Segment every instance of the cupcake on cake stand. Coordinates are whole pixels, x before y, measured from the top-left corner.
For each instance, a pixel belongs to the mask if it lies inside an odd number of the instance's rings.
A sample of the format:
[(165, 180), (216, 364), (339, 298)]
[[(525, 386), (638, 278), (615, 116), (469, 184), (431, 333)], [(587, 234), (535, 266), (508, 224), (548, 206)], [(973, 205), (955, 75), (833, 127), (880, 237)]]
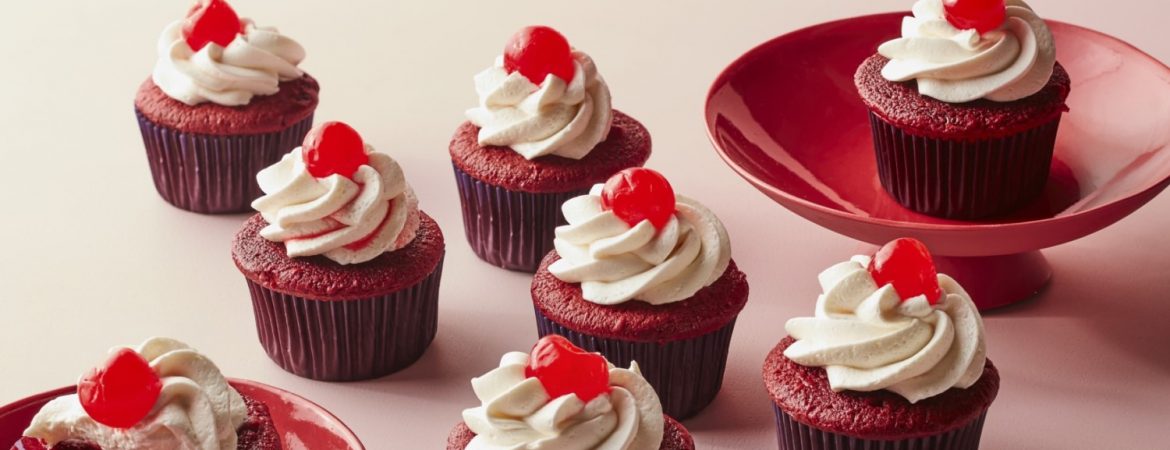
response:
[(950, 274), (968, 289), (980, 309), (998, 308), (1031, 298), (1046, 286), (1053, 273), (1040, 250), (1073, 241), (1102, 229), (1134, 212), (1170, 185), (1170, 68), (1121, 40), (1074, 25), (1049, 20), (1060, 61), (1069, 72), (1073, 87), (1067, 102), (1070, 110), (1061, 123), (1050, 177), (1042, 197), (1011, 215), (978, 221), (949, 220), (918, 214), (899, 205), (880, 186), (867, 114), (852, 81), (855, 70), (881, 43), (897, 36), (904, 12), (852, 18), (813, 26), (775, 38), (742, 55), (718, 76), (709, 93), (704, 112), (710, 138), (719, 155), (741, 176), (784, 207), (821, 226), (874, 245), (902, 237), (915, 237), (934, 250), (939, 271)]

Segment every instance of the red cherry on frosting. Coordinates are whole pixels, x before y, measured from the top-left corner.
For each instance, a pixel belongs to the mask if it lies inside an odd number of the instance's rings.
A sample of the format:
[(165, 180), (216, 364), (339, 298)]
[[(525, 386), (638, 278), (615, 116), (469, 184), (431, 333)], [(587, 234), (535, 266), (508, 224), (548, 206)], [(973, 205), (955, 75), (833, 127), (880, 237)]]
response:
[(574, 394), (585, 403), (600, 395), (610, 392), (608, 369), (608, 363), (600, 354), (587, 352), (573, 344), (564, 337), (557, 335), (550, 335), (540, 339), (531, 351), (529, 364), (525, 371), (526, 378), (536, 377), (552, 399), (568, 394)]
[(130, 428), (143, 419), (153, 408), (161, 392), (162, 382), (146, 360), (133, 350), (124, 348), (113, 353), (103, 366), (95, 368), (82, 377), (78, 384), (78, 396), (82, 406), (92, 419), (100, 423), (117, 428)]
[(332, 121), (318, 125), (310, 131), (303, 142), (302, 153), (307, 168), (310, 174), (318, 178), (324, 178), (336, 174), (352, 179), (357, 170), (363, 165), (367, 165), (369, 160), (362, 138), (353, 128), (342, 122)]
[(655, 227), (660, 229), (667, 224), (670, 218), (676, 211), (676, 198), (673, 190), (666, 178), (656, 171), (638, 167), (623, 170), (609, 178), (605, 184), (601, 195), (603, 209), (612, 211), (617, 216), (631, 226), (635, 226), (643, 220), (649, 220)]
[(572, 81), (574, 74), (574, 63), (570, 46), (565, 37), (555, 30), (546, 26), (530, 26), (520, 30), (509, 39), (504, 50), (504, 68), (509, 74), (518, 71), (533, 83), (539, 85), (551, 74), (555, 75), (568, 83)]
[(231, 43), (241, 31), (241, 23), (237, 14), (225, 0), (202, 0), (189, 11), (186, 21), (182, 29), (182, 33), (190, 48), (194, 51), (199, 51), (209, 43), (213, 42), (221, 46), (225, 47)]
[(1006, 21), (1006, 6), (1004, 0), (944, 0), (945, 16), (947, 21), (960, 30), (975, 29), (981, 34), (996, 29)]
[(928, 250), (922, 242), (911, 238), (900, 238), (884, 245), (874, 256), (867, 269), (879, 287), (891, 283), (899, 296), (904, 300), (924, 294), (931, 305), (937, 304), (942, 295), (938, 282), (936, 267)]

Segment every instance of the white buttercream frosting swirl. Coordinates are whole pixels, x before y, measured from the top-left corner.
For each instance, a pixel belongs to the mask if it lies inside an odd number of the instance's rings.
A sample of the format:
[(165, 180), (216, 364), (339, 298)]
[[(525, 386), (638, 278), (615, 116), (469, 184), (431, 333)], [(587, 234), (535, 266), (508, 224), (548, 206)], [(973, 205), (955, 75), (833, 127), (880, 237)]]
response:
[(23, 434), (44, 440), (50, 446), (67, 439), (79, 439), (91, 442), (105, 449), (178, 450), (233, 450), (237, 448), (237, 430), (247, 419), (247, 408), (243, 399), (208, 358), (181, 342), (165, 338), (151, 338), (135, 349), (150, 365), (162, 381), (161, 393), (153, 408), (143, 420), (129, 429), (113, 428), (100, 423), (89, 417), (76, 394), (63, 396), (49, 402), (39, 411)]
[(581, 284), (583, 297), (590, 302), (606, 305), (616, 304), (635, 299), (657, 305), (685, 300), (720, 278), (727, 268), (731, 258), (730, 241), (724, 226), (714, 213), (696, 201), (682, 196), (676, 196), (676, 211), (660, 231), (647, 219), (632, 227), (602, 206), (601, 195), (604, 185), (596, 184), (589, 194), (571, 199), (563, 204), (562, 211), (569, 224), (555, 228), (554, 245), (561, 259), (550, 265), (548, 271), (562, 281)]
[(946, 18), (943, 0), (918, 0), (913, 7), (913, 16), (903, 18), (902, 37), (882, 44), (877, 51), (891, 61), (882, 70), (883, 77), (894, 82), (916, 80), (920, 94), (951, 103), (960, 103), (981, 99), (1002, 102), (1018, 100), (1039, 92), (1051, 78), (1056, 60), (1054, 40), (1047, 24), (1022, 0), (1007, 0), (1006, 21), (998, 28), (981, 34), (975, 29), (958, 30)]
[(635, 361), (628, 370), (609, 365), (609, 392), (584, 403), (575, 393), (551, 399), (537, 377), (527, 378), (525, 372), (530, 355), (513, 351), (502, 357), (499, 367), (480, 377), (472, 378), (472, 386), (482, 405), (463, 411), (464, 422), (477, 436), (466, 446), (467, 450), (566, 450), (570, 449), (615, 450), (658, 450), (664, 435), (664, 418), (659, 399), (654, 390), (642, 376)]
[(368, 163), (359, 167), (352, 179), (336, 174), (317, 179), (308, 170), (300, 147), (285, 155), (282, 160), (257, 174), (258, 185), (265, 194), (251, 204), (269, 224), (260, 231), (261, 236), (271, 241), (284, 243), (289, 257), (322, 255), (342, 265), (361, 263), (406, 246), (414, 239), (420, 224), (420, 213), (417, 200), (398, 163), (387, 154), (374, 152), (372, 146), (366, 145)]
[(188, 105), (195, 105), (209, 101), (224, 106), (247, 105), (253, 97), (276, 94), (279, 90), (279, 82), (301, 78), (304, 74), (297, 66), (305, 57), (305, 51), (297, 42), (279, 33), (276, 28), (256, 26), (251, 20), (242, 19), (242, 33), (225, 47), (211, 41), (198, 51), (194, 51), (187, 43), (182, 32), (184, 20), (176, 21), (167, 26), (158, 40), (158, 58), (152, 77), (155, 84), (170, 97)]
[(947, 275), (937, 275), (942, 294), (937, 305), (931, 305), (924, 295), (902, 300), (892, 285), (878, 286), (867, 269), (870, 257), (856, 256), (852, 260), (832, 266), (817, 277), (824, 291), (817, 301), (815, 317), (790, 319), (785, 325), (786, 331), (797, 340), (783, 352), (785, 356), (801, 365), (825, 368), (831, 388), (835, 391), (847, 390), (868, 392), (885, 389), (902, 396), (912, 403), (940, 394), (952, 388), (968, 388), (982, 376), (986, 359), (983, 322), (976, 307), (964, 289)]
[(599, 143), (606, 139), (612, 123), (612, 109), (609, 88), (599, 73), (592, 59), (584, 52), (573, 50), (574, 74), (570, 83), (550, 73), (538, 87), (518, 71), (509, 74), (504, 68), (503, 57), (498, 58), (493, 66), (475, 75), (475, 83), (480, 105), (466, 111), (467, 118), (479, 127), (478, 140), (480, 145), (507, 146), (528, 160), (548, 155), (554, 155), (577, 160), (583, 158)]

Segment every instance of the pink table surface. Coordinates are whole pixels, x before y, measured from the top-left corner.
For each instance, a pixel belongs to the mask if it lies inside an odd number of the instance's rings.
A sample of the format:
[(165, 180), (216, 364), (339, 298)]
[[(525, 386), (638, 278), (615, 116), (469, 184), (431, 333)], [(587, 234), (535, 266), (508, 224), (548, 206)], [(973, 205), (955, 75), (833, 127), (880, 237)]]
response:
[[(107, 1), (101, 2), (23, 1), (0, 14), (0, 87), (0, 215), (0, 287), (0, 404), (69, 383), (114, 345), (136, 343), (153, 334), (181, 338), (212, 356), (229, 375), (283, 387), (325, 406), (350, 425), (371, 449), (438, 449), (463, 409), (476, 402), (467, 380), (492, 368), (504, 351), (528, 349), (535, 336), (526, 275), (498, 270), (477, 261), (465, 241), (445, 144), (465, 109), (476, 101), (470, 77), (490, 63), (511, 31), (532, 22), (554, 25), (595, 58), (612, 89), (616, 106), (642, 120), (653, 133), (655, 148), (650, 164), (673, 178), (676, 190), (706, 202), (722, 217), (731, 233), (735, 257), (751, 281), (752, 296), (738, 323), (723, 391), (707, 411), (686, 423), (701, 449), (775, 449), (772, 419), (759, 367), (790, 317), (810, 314), (817, 292), (815, 273), (861, 248), (861, 244), (810, 224), (776, 205), (732, 173), (709, 147), (702, 124), (702, 102), (710, 82), (727, 63), (761, 41), (800, 27), (840, 17), (909, 8), (910, 1), (822, 2), (666, 2), (406, 2), (353, 1), (326, 7), (327, 2), (237, 0), (237, 10), (300, 40), (311, 56), (302, 66), (323, 82), (319, 120), (349, 120), (374, 146), (399, 158), (425, 209), (443, 225), (448, 242), (438, 338), (420, 362), (399, 374), (369, 382), (334, 384), (302, 380), (273, 366), (258, 345), (245, 284), (230, 261), (227, 245), (244, 216), (206, 217), (171, 209), (154, 194), (131, 110), (132, 93), (152, 68), (158, 32), (187, 9), (187, 2)], [(990, 354), (1002, 371), (1003, 386), (986, 425), (983, 448), (1164, 448), (1170, 416), (1169, 264), (1170, 197), (1164, 195), (1136, 214), (1096, 235), (1047, 251), (1056, 272), (1054, 285), (1035, 301), (986, 316)], [(1035, 1), (1033, 6), (1045, 16), (1095, 28), (1125, 39), (1165, 62), (1170, 60), (1170, 44), (1163, 32), (1170, 9), (1145, 2)]]

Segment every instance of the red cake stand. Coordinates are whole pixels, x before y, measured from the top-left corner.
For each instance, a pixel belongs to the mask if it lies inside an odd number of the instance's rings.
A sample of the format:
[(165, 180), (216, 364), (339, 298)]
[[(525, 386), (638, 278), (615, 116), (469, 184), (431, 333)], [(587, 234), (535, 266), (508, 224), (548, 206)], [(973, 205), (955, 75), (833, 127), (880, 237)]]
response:
[(1039, 250), (1066, 243), (1103, 229), (1142, 207), (1170, 183), (1170, 68), (1121, 40), (1067, 23), (1050, 22), (1060, 61), (1072, 77), (1072, 90), (1060, 129), (1050, 181), (1042, 198), (1016, 214), (988, 221), (968, 222), (928, 217), (900, 207), (879, 185), (866, 110), (854, 88), (853, 75), (861, 61), (875, 52), (878, 44), (898, 35), (904, 12), (859, 17), (818, 25), (775, 38), (742, 55), (720, 74), (709, 91), (705, 113), (710, 139), (725, 162), (757, 188), (788, 209), (830, 230), (876, 245), (905, 235), (923, 240), (936, 254), (940, 272), (951, 274), (967, 288), (981, 309), (997, 308), (1027, 299), (1044, 289), (1052, 270)]
[[(364, 450), (364, 446), (348, 427), (325, 409), (295, 394), (270, 386), (246, 380), (230, 379), (229, 383), (240, 392), (266, 404), (276, 428), (279, 432), (283, 449), (293, 449)], [(60, 396), (77, 393), (77, 386), (68, 386), (32, 396), (4, 406), (0, 406), (0, 447), (7, 448), (17, 441), (34, 416), (46, 403)]]

